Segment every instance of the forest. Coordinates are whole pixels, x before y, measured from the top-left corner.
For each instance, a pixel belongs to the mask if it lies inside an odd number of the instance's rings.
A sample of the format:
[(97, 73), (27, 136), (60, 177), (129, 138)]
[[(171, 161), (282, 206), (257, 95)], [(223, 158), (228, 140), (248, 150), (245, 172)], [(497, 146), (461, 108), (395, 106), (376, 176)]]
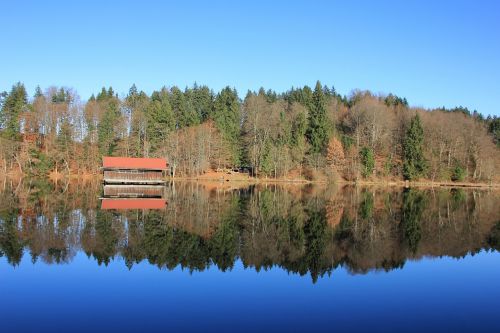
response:
[(162, 157), (167, 159), (170, 167), (169, 176), (194, 178), (213, 171), (242, 170), (257, 178), (343, 181), (414, 180), (498, 183), (500, 176), (494, 167), (500, 164), (500, 119), (496, 116), (486, 116), (463, 107), (427, 109), (410, 106), (406, 99), (392, 94), (384, 95), (356, 90), (346, 96), (339, 95), (333, 87), (324, 86), (318, 81), (314, 88), (306, 86), (280, 93), (262, 88), (240, 97), (235, 89), (228, 87), (216, 92), (208, 87), (195, 84), (182, 90), (175, 86), (162, 88), (148, 95), (133, 85), (126, 96), (119, 96), (111, 87), (102, 89), (83, 102), (75, 90), (65, 87), (49, 87), (43, 91), (39, 86), (31, 96), (22, 83), (13, 84), (11, 91), (0, 93), (0, 174), (34, 177), (98, 175), (103, 156)]

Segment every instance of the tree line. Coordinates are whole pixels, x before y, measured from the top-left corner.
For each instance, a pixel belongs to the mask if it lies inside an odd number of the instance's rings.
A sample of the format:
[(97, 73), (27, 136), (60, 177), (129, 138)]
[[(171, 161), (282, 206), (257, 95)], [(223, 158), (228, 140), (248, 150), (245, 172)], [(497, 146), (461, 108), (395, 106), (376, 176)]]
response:
[(405, 98), (393, 95), (377, 95), (367, 91), (354, 91), (348, 96), (342, 96), (332, 87), (324, 86), (318, 81), (314, 87), (293, 88), (283, 93), (268, 90), (248, 91), (243, 99), (229, 86), (217, 92), (206, 86), (193, 85), (182, 90), (176, 86), (163, 88), (148, 95), (133, 85), (126, 96), (120, 98), (112, 87), (104, 88), (85, 102), (81, 101), (76, 91), (63, 87), (51, 87), (43, 91), (39, 86), (31, 98), (22, 83), (15, 84), (10, 91), (0, 94), (0, 146), (2, 173), (19, 172), (26, 175), (43, 176), (52, 172), (68, 174), (98, 173), (102, 156), (166, 157), (170, 165), (172, 176), (197, 176), (212, 170), (244, 168), (257, 177), (324, 179), (419, 179), (465, 181), (494, 181), (499, 178), (494, 166), (499, 163), (500, 121), (498, 117), (487, 117), (463, 107), (426, 110), (410, 106)]

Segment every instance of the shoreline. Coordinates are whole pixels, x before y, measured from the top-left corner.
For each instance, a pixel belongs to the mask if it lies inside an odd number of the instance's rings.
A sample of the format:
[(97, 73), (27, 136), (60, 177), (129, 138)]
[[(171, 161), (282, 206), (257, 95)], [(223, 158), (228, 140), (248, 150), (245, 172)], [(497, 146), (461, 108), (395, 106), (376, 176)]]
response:
[[(477, 188), (500, 189), (500, 183), (484, 183), (437, 181), (423, 180), (415, 181), (393, 180), (361, 180), (355, 181), (341, 180), (329, 181), (325, 179), (314, 180), (300, 179), (285, 179), (240, 177), (231, 175), (215, 176), (208, 177), (204, 176), (198, 177), (165, 177), (166, 182), (184, 181), (217, 184), (227, 184), (234, 183), (250, 185), (263, 184), (305, 185), (310, 184), (324, 185), (329, 184), (341, 185), (362, 186), (397, 187), (403, 187), (407, 188), (416, 187), (422, 187), (465, 188)], [(102, 182), (102, 174), (73, 174), (69, 175), (59, 174), (55, 178), (53, 174), (47, 177), (32, 177), (19, 174), (0, 174), (0, 180), (6, 180), (7, 179), (20, 181), (24, 179), (46, 179), (57, 183), (63, 180), (89, 182), (97, 181)]]
[(257, 184), (295, 184), (299, 185), (314, 184), (334, 184), (341, 185), (364, 186), (404, 187), (438, 187), (461, 188), (489, 188), (500, 189), (500, 183), (481, 183), (459, 182), (455, 183), (451, 182), (414, 181), (389, 181), (385, 180), (371, 181), (367, 181), (363, 180), (359, 181), (350, 181), (342, 180), (338, 181), (316, 180), (288, 179), (261, 179), (257, 178), (245, 179), (241, 178), (229, 179), (206, 178), (186, 177), (176, 177), (175, 179), (167, 178), (168, 181), (190, 181), (212, 183), (232, 183), (230, 182), (246, 183), (250, 185)]

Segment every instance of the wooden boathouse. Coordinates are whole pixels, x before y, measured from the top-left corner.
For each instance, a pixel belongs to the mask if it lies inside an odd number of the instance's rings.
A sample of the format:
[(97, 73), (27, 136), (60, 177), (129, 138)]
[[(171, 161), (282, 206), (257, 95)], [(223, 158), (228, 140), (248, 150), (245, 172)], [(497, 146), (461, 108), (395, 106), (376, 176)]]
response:
[(164, 177), (168, 166), (166, 159), (158, 158), (141, 158), (119, 157), (103, 157), (103, 164), (102, 168), (103, 172), (103, 180), (105, 184), (128, 184), (146, 185), (163, 184), (165, 181)]

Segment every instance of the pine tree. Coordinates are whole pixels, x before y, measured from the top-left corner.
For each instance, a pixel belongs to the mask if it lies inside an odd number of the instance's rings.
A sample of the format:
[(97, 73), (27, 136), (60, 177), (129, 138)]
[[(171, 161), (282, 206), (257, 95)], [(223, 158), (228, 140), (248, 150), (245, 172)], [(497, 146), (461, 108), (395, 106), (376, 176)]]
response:
[(195, 109), (192, 99), (192, 91), (187, 89), (184, 93), (177, 87), (173, 86), (171, 89), (170, 103), (175, 116), (178, 128), (181, 128), (195, 125), (200, 123), (200, 119)]
[(370, 176), (373, 172), (375, 166), (375, 162), (374, 158), (373, 149), (372, 149), (368, 147), (363, 147), (360, 153), (362, 168), (361, 172), (363, 177), (366, 178)]
[(192, 89), (189, 90), (188, 99), (193, 108), (197, 118), (197, 122), (202, 122), (208, 119), (211, 114), (213, 107), (213, 94), (207, 86), (199, 86), (195, 83)]
[(307, 122), (306, 118), (305, 113), (301, 112), (297, 116), (292, 122), (291, 137), (291, 144), (294, 146), (303, 146), (305, 141), (304, 137), (307, 131)]
[(72, 126), (68, 120), (69, 119), (63, 119), (61, 125), (60, 124), (60, 129), (58, 134), (56, 140), (57, 147), (60, 152), (67, 153), (71, 144), (73, 141), (73, 130)]
[(492, 117), (494, 118), (488, 118), (489, 123), (488, 128), (489, 133), (491, 133), (493, 137), (495, 144), (496, 142), (497, 147), (500, 147), (500, 118), (496, 116)]
[(2, 133), (4, 137), (13, 140), (19, 139), (20, 133), (20, 115), (28, 108), (27, 97), (27, 93), (24, 85), (19, 82), (13, 86), (10, 93), (4, 99), (0, 113), (0, 123), (3, 129)]
[(240, 119), (239, 100), (236, 91), (227, 86), (219, 93), (215, 99), (214, 106), (214, 113), (213, 115), (214, 121), (217, 127), (221, 132), (224, 138), (230, 146), (234, 164), (237, 165), (240, 161), (239, 137), (240, 133)]
[(39, 85), (38, 84), (35, 90), (34, 98), (36, 99), (36, 98), (44, 96), (43, 95), (43, 93)]
[(148, 122), (147, 123), (147, 135), (151, 143), (151, 150), (154, 151), (158, 149), (165, 141), (168, 135), (175, 127), (175, 119), (169, 100), (168, 92), (165, 89), (159, 92), (153, 92), (150, 103), (147, 109)]
[(121, 116), (117, 99), (112, 96), (112, 94), (108, 94), (103, 87), (103, 91), (98, 95), (97, 100), (101, 103), (104, 110), (104, 113), (98, 125), (97, 131), (98, 133), (98, 144), (101, 155), (112, 155), (117, 143), (118, 133), (117, 125), (119, 122)]
[(135, 84), (136, 83), (134, 83), (129, 90), (129, 95), (127, 96), (136, 96), (138, 94), (138, 90)]
[(96, 100), (98, 101), (102, 101), (107, 100), (112, 97), (113, 97), (114, 92), (111, 86), (107, 91), (105, 87), (102, 87), (101, 92), (97, 94)]
[(420, 118), (417, 113), (412, 119), (404, 140), (403, 147), (404, 162), (403, 163), (403, 175), (406, 180), (413, 180), (423, 175), (427, 167), (426, 161), (424, 157), (423, 150), (424, 132), (421, 123)]
[(70, 96), (69, 91), (65, 90), (64, 88), (60, 88), (55, 94), (53, 94), (51, 99), (52, 101), (52, 103), (68, 103), (70, 102), (69, 98)]
[(320, 82), (318, 81), (312, 96), (312, 102), (309, 109), (309, 125), (307, 133), (307, 137), (312, 147), (312, 151), (315, 153), (322, 153), (328, 144), (329, 136), (329, 128), (326, 113), (326, 98)]

